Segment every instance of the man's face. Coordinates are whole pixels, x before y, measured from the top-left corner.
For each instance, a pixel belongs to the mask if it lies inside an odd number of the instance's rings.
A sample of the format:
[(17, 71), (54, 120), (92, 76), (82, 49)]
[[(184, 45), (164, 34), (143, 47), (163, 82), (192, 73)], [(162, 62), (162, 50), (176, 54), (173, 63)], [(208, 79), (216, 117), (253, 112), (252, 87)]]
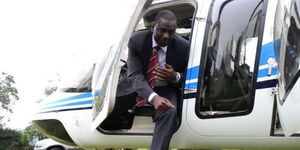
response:
[(163, 19), (161, 19), (155, 24), (153, 34), (154, 34), (154, 38), (158, 45), (162, 47), (167, 46), (168, 43), (170, 39), (174, 36), (175, 32), (176, 20), (170, 21)]

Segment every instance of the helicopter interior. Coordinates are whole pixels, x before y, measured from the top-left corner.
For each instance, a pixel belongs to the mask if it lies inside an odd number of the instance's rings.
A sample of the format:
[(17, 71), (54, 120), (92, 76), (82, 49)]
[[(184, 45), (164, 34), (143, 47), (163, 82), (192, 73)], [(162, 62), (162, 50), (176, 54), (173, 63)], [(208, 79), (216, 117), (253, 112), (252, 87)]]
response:
[[(138, 95), (136, 93), (132, 93), (126, 96), (117, 97), (115, 103), (114, 108), (110, 115), (97, 127), (98, 131), (103, 132), (110, 134), (115, 134), (113, 133), (122, 134), (153, 134), (154, 124), (152, 121), (152, 117), (155, 111), (153, 106), (149, 104), (145, 104), (144, 106), (140, 107), (136, 107), (135, 97)], [(144, 15), (139, 22), (134, 31), (142, 30), (146, 29), (150, 29), (153, 24), (154, 19), (157, 13), (161, 10), (171, 10), (176, 16), (177, 20), (177, 24), (176, 33), (186, 39), (190, 41), (190, 38), (194, 16), (195, 8), (196, 6), (188, 2), (164, 2), (166, 3), (154, 4), (147, 10)], [(125, 56), (120, 57), (122, 61), (126, 64), (127, 57), (127, 53), (128, 49), (126, 48), (125, 52)], [(122, 66), (120, 77), (122, 77), (122, 74), (126, 72), (126, 68)], [(122, 78), (118, 81), (121, 82)], [(178, 120), (180, 117), (178, 115)]]

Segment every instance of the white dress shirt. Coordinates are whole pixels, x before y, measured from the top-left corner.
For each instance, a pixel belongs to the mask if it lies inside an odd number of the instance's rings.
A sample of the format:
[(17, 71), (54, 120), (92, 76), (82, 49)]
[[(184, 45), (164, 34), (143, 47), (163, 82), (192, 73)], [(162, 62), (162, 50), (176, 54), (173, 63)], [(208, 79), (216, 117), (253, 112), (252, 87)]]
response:
[[(164, 66), (166, 61), (167, 46), (163, 46), (165, 47), (159, 47), (162, 48), (158, 51), (158, 55), (159, 67), (163, 67), (162, 68), (166, 66)], [(151, 104), (151, 102), (154, 96), (158, 95), (158, 94), (154, 92), (152, 93), (151, 93), (148, 99), (148, 100)], [(155, 40), (153, 35), (152, 37), (152, 48), (156, 47), (157, 46), (158, 46), (157, 42)], [(174, 82), (178, 82), (180, 78), (180, 74), (177, 72), (176, 71), (177, 76), (178, 76), (176, 81)]]

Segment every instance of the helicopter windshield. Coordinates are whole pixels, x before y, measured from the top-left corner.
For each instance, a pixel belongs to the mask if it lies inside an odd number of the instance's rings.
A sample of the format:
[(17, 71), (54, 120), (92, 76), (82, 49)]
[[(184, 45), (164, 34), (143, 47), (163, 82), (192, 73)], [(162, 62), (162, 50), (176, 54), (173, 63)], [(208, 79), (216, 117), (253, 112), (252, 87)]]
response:
[(64, 92), (91, 92), (92, 89), (91, 88), (92, 78), (95, 65), (93, 64), (80, 64), (82, 65), (77, 64), (75, 68), (70, 69), (65, 69), (66, 73), (62, 73), (62, 79), (60, 84), (59, 89)]

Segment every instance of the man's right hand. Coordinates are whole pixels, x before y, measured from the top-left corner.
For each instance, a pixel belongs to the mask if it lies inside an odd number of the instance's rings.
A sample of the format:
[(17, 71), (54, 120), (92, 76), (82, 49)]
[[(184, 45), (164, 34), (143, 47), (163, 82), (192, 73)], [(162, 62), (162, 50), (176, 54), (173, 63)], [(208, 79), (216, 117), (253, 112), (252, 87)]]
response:
[(163, 113), (167, 111), (171, 108), (175, 108), (175, 106), (167, 99), (163, 97), (157, 95), (155, 96), (154, 96), (151, 102), (154, 106), (155, 110), (159, 112), (159, 113)]

